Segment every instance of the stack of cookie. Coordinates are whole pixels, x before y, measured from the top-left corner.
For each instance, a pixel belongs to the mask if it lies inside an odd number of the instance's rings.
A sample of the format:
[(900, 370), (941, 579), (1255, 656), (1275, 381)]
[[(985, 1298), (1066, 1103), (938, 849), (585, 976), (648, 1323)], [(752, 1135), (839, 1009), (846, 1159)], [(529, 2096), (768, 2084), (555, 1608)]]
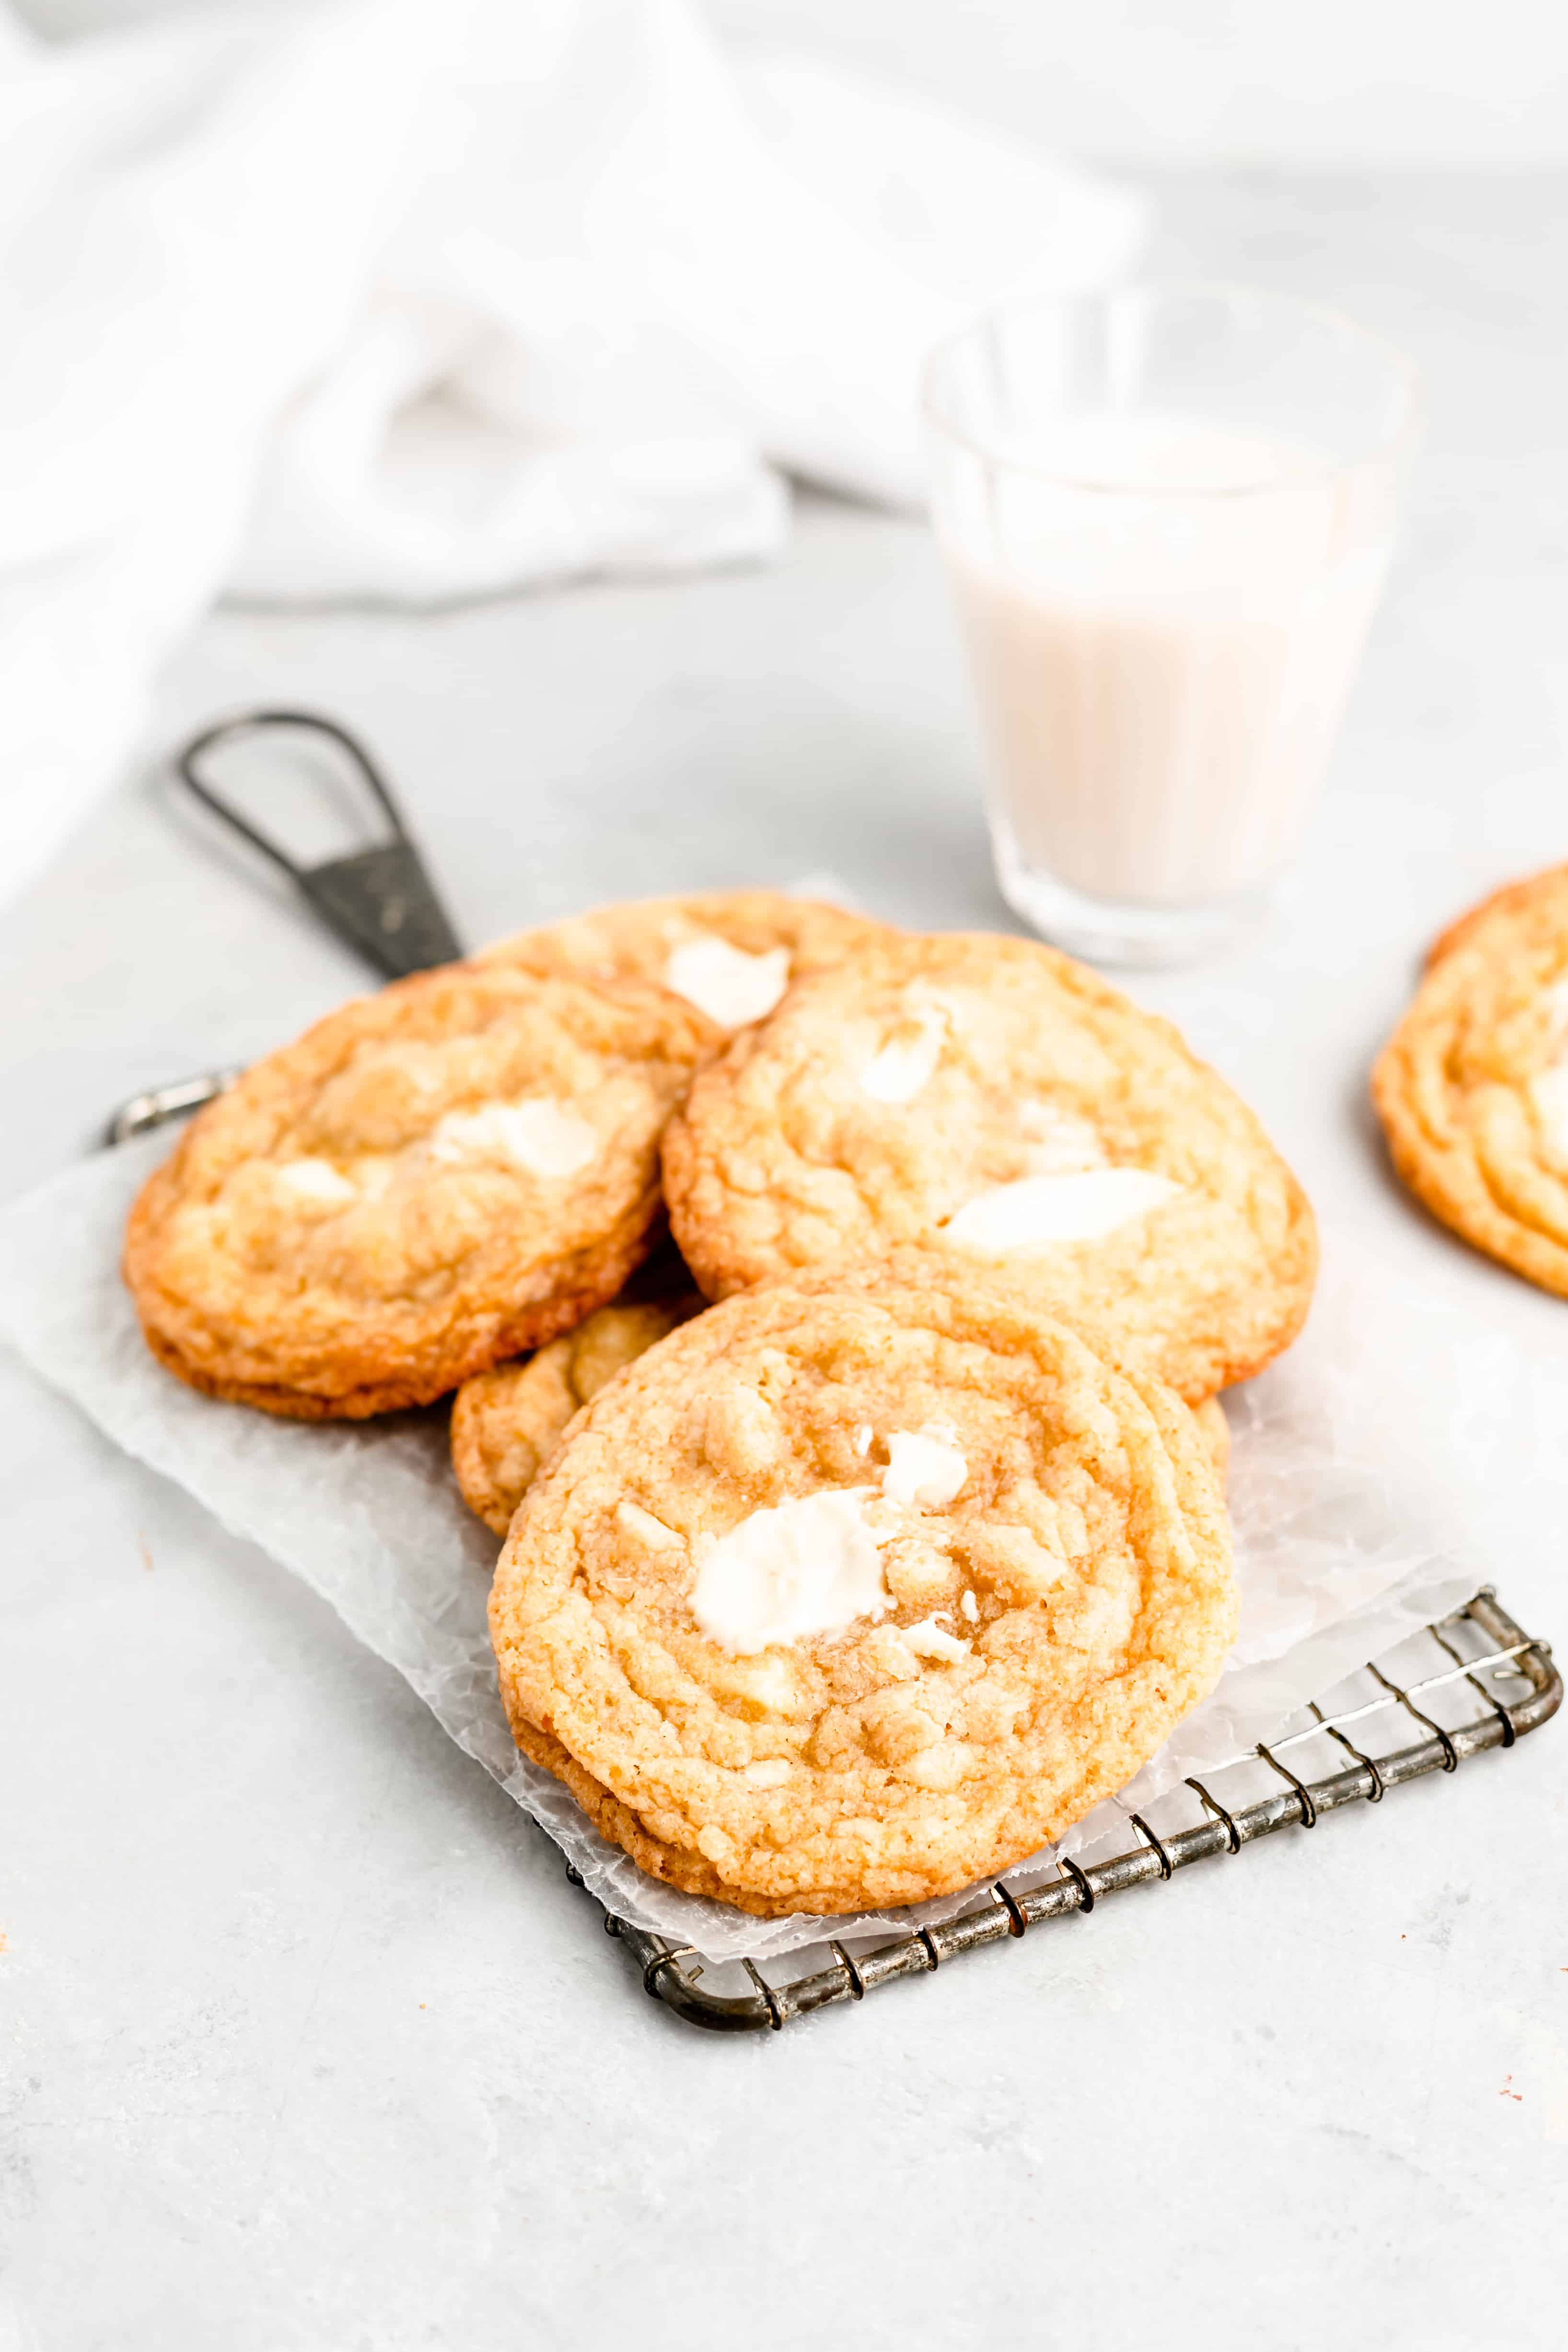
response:
[(501, 1690), (518, 1746), (566, 1782), (603, 1832), (662, 1880), (767, 1915), (911, 1902), (993, 1875), (1048, 1842), (1130, 1777), (1217, 1679), (1236, 1624), (1218, 1391), (1260, 1370), (1301, 1327), (1316, 1268), (1311, 1209), (1251, 1114), (1173, 1031), (1062, 955), (1015, 938), (905, 934), (809, 901), (745, 893), (622, 907), (534, 932), (344, 1008), (203, 1112), (132, 1212), (125, 1265), (150, 1344), (169, 1369), (209, 1393), (302, 1418), (360, 1416), (455, 1395), (452, 1453), (464, 1496), (504, 1540), (490, 1603)]

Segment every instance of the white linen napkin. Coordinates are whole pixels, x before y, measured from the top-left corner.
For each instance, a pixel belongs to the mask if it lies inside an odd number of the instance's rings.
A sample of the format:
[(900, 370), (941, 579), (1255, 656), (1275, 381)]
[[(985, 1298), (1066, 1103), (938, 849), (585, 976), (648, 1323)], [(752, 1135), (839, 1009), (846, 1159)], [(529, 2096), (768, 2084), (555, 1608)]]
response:
[(1087, 286), (1124, 268), (1142, 230), (1135, 201), (944, 116), (799, 62), (726, 64), (685, 0), (331, 0), (179, 20), (47, 46), (24, 33), (0, 5), (0, 891), (22, 887), (135, 740), (154, 668), (223, 587), (260, 598), (434, 601), (603, 571), (661, 572), (768, 556), (787, 527), (783, 472), (882, 500), (917, 495), (915, 383), (921, 354), (951, 320), (1008, 285)]

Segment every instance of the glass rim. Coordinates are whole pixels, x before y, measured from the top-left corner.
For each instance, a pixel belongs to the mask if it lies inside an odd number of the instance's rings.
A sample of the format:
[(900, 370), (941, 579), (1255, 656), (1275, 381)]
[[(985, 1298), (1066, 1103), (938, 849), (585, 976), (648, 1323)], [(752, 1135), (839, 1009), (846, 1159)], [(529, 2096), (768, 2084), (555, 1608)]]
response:
[(1197, 501), (1277, 496), (1283, 486), (1278, 481), (1207, 488), (1135, 487), (1019, 458), (991, 446), (943, 413), (936, 385), (938, 371), (953, 352), (993, 321), (1030, 312), (1062, 311), (1082, 302), (1148, 302), (1158, 299), (1207, 297), (1291, 311), (1360, 346), (1386, 367), (1398, 386), (1397, 413), (1392, 427), (1352, 457), (1339, 458), (1324, 453), (1309, 470), (1330, 475), (1347, 474), (1397, 456), (1415, 440), (1422, 422), (1421, 373), (1415, 362), (1395, 342), (1332, 306), (1238, 280), (1207, 278), (1159, 279), (1057, 293), (1020, 294), (988, 305), (944, 335), (926, 353), (920, 373), (918, 411), (926, 428), (987, 463), (1055, 487), (1092, 496)]

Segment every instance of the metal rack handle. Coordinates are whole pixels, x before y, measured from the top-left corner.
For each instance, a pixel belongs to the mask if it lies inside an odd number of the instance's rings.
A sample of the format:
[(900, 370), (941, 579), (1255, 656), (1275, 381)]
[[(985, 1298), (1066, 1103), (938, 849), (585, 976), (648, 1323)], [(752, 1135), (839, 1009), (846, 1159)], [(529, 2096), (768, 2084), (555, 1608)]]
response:
[[(232, 716), (200, 731), (174, 758), (177, 779), (208, 812), (260, 853), (288, 878), (330, 930), (385, 976), (396, 979), (461, 957), (463, 950), (389, 786), (365, 746), (341, 724), (320, 714), (287, 709), (267, 709)], [(202, 771), (212, 753), (271, 730), (323, 736), (347, 756), (390, 827), (390, 837), (346, 856), (307, 866), (243, 814)]]
[(202, 775), (199, 764), (206, 754), (274, 728), (322, 734), (334, 741), (347, 754), (387, 818), (394, 841), (411, 840), (395, 801), (367, 749), (340, 723), (319, 714), (283, 709), (241, 713), (211, 725), (191, 740), (174, 758), (175, 772), (187, 789), (223, 822), (244, 837), (298, 884), (309, 869), (296, 862), (287, 850), (252, 824)]

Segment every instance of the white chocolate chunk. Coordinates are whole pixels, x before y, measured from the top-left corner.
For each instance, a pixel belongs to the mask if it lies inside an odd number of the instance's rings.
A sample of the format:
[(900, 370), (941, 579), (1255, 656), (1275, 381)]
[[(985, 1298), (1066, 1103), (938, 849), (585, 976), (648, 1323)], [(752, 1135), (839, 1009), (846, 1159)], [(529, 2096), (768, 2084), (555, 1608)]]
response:
[(977, 1623), (979, 1612), (976, 1595), (972, 1590), (967, 1588), (961, 1595), (958, 1605), (962, 1615), (970, 1623)]
[(961, 1206), (942, 1229), (946, 1240), (967, 1248), (994, 1255), (1103, 1237), (1163, 1204), (1181, 1190), (1173, 1181), (1152, 1171), (1129, 1168), (1104, 1168), (1079, 1172), (1032, 1176), (987, 1190)]
[(685, 1549), (685, 1538), (641, 1506), (623, 1497), (615, 1507), (616, 1523), (621, 1531), (646, 1549), (656, 1551), (673, 1551)]
[(315, 1158), (303, 1158), (277, 1165), (274, 1179), (278, 1189), (301, 1202), (335, 1206), (344, 1206), (361, 1197), (357, 1186), (325, 1160)]
[(940, 1060), (947, 1028), (946, 1017), (939, 1006), (923, 1004), (887, 1038), (873, 1059), (862, 1067), (857, 1079), (861, 1092), (872, 1099), (887, 1105), (902, 1105), (914, 1099), (926, 1085)]
[(664, 969), (664, 984), (725, 1028), (737, 1028), (762, 1019), (777, 1006), (789, 983), (790, 957), (784, 946), (755, 954), (735, 948), (717, 935), (704, 935), (684, 941), (671, 951)]
[(934, 1744), (898, 1767), (899, 1777), (922, 1787), (941, 1790), (949, 1790), (957, 1786), (974, 1761), (974, 1750), (967, 1742), (949, 1738)]
[(735, 1686), (756, 1704), (777, 1715), (788, 1715), (796, 1705), (799, 1694), (793, 1672), (783, 1657), (759, 1656), (755, 1665), (735, 1672)]
[(928, 1423), (916, 1433), (896, 1432), (888, 1440), (889, 1462), (883, 1475), (883, 1496), (894, 1503), (939, 1507), (955, 1499), (968, 1475), (966, 1458), (955, 1443), (956, 1433), (948, 1424)]
[(741, 1655), (845, 1627), (859, 1619), (881, 1617), (890, 1605), (877, 1538), (864, 1517), (871, 1488), (823, 1489), (748, 1515), (702, 1554), (690, 1607), (701, 1631), (723, 1649)]
[(432, 1154), (443, 1162), (502, 1160), (542, 1179), (561, 1179), (580, 1171), (599, 1155), (601, 1139), (591, 1126), (557, 1101), (546, 1097), (512, 1103), (489, 1101), (470, 1111), (450, 1111), (436, 1125), (430, 1139)]
[(788, 1759), (773, 1758), (756, 1760), (744, 1767), (742, 1777), (752, 1785), (765, 1788), (780, 1786), (790, 1779), (793, 1768)]
[(862, 1423), (856, 1427), (852, 1441), (854, 1453), (862, 1458), (869, 1452), (875, 1434), (871, 1424)]
[(899, 1629), (904, 1642), (918, 1656), (945, 1663), (959, 1662), (970, 1655), (969, 1643), (942, 1630), (938, 1618), (947, 1612), (943, 1611), (912, 1625)]

